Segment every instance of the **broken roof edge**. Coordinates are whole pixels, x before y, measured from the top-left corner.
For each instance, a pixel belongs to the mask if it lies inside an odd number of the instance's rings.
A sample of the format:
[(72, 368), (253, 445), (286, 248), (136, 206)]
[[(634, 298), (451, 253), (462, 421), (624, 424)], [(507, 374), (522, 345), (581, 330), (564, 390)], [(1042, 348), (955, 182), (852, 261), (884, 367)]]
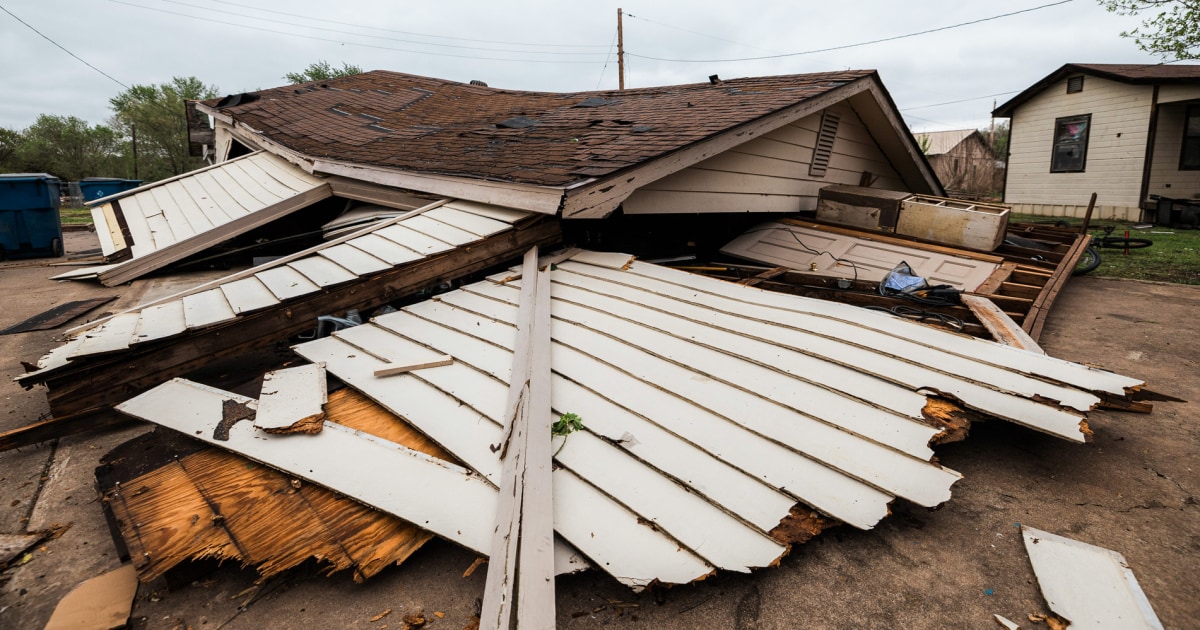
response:
[(141, 185), (136, 187), (83, 203), (86, 207), (94, 208), (155, 188), (207, 171), (220, 167), (236, 160), (243, 160), (262, 152), (261, 148), (233, 159), (216, 163), (160, 180)]

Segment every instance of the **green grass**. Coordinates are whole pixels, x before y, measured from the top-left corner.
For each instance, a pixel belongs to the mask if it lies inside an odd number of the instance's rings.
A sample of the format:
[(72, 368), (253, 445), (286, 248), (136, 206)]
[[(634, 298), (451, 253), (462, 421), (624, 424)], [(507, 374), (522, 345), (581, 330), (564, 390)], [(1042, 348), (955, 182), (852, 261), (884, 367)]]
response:
[(91, 208), (64, 208), (60, 209), (61, 224), (88, 224), (92, 223)]
[[(1088, 231), (1095, 237), (1103, 236), (1100, 229), (1107, 225), (1114, 225), (1113, 236), (1122, 236), (1128, 228), (1130, 238), (1142, 238), (1151, 240), (1155, 244), (1146, 248), (1129, 250), (1128, 254), (1122, 249), (1098, 248), (1101, 258), (1101, 265), (1088, 275), (1103, 277), (1144, 280), (1184, 284), (1200, 284), (1200, 230), (1186, 230), (1155, 226), (1144, 229), (1133, 229), (1134, 223), (1109, 220), (1093, 220)], [(1055, 219), (1043, 216), (1013, 215), (1010, 219), (1014, 222), (1040, 222)], [(1082, 222), (1077, 218), (1067, 218), (1070, 225), (1077, 226)]]

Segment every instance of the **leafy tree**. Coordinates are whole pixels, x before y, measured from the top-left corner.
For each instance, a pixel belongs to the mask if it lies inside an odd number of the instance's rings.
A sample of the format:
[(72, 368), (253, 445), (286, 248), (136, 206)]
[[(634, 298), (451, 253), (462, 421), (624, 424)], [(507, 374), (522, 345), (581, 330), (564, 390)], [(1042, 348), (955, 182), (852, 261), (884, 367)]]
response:
[(11, 129), (0, 127), (0, 172), (11, 172), (19, 170), (17, 167), (16, 154), (19, 147), (23, 140), (22, 134), (18, 131)]
[(978, 130), (986, 140), (992, 133), (991, 145), (990, 147), (994, 156), (1000, 160), (1004, 160), (1007, 155), (1010, 131), (1008, 119), (996, 122), (994, 132), (988, 127), (981, 128)]
[(204, 165), (201, 159), (189, 156), (186, 114), (186, 101), (212, 98), (218, 95), (217, 87), (206, 85), (196, 77), (174, 77), (170, 82), (154, 85), (135, 85), (109, 100), (114, 113), (109, 123), (131, 143), (135, 132), (137, 141), (137, 176), (144, 180), (153, 181), (184, 173)]
[(1099, 0), (1100, 4), (1113, 13), (1135, 16), (1145, 13), (1149, 16), (1134, 30), (1120, 33), (1124, 37), (1133, 38), (1140, 49), (1163, 58), (1186, 59), (1200, 59), (1200, 0)]
[(301, 72), (292, 72), (285, 74), (283, 78), (293, 84), (324, 80), (358, 74), (363, 72), (361, 67), (344, 62), (341, 68), (333, 68), (329, 62), (322, 60), (311, 64)]
[(74, 181), (91, 176), (113, 176), (119, 169), (115, 159), (119, 151), (120, 137), (111, 128), (101, 125), (91, 126), (80, 118), (42, 114), (35, 123), (18, 135), (21, 141), (17, 144), (11, 160), (17, 170), (28, 172), (44, 172), (52, 174), (65, 181)]

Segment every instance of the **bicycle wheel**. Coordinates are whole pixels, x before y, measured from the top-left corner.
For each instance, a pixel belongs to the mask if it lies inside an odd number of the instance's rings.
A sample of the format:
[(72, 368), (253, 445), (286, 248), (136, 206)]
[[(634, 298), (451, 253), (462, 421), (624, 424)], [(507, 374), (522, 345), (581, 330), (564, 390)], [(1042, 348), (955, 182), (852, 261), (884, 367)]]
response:
[(1100, 240), (1100, 247), (1119, 249), (1136, 249), (1148, 247), (1153, 245), (1153, 241), (1148, 239), (1138, 238), (1127, 238), (1126, 237), (1105, 237)]
[(1096, 269), (1101, 264), (1101, 257), (1096, 247), (1088, 246), (1080, 258), (1072, 274), (1076, 276), (1087, 274)]

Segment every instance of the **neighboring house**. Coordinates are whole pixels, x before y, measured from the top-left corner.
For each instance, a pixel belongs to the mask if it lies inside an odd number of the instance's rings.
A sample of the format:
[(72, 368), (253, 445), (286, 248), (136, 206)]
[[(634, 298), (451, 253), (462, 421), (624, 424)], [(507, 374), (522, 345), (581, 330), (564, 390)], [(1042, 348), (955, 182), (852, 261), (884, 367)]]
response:
[(994, 116), (1011, 118), (1011, 134), (1004, 202), (1011, 204), (1015, 212), (1049, 215), (1083, 216), (1092, 192), (1098, 193), (1096, 216), (1141, 221), (1143, 210), (1155, 207), (1150, 195), (1182, 199), (1200, 199), (1200, 65), (1066, 64), (995, 110)]
[(996, 172), (995, 158), (986, 138), (976, 128), (946, 131), (917, 133), (916, 137), (928, 160), (949, 195), (974, 197), (985, 196), (998, 192), (995, 182)]
[(571, 218), (604, 218), (621, 207), (626, 214), (788, 212), (815, 209), (818, 189), (829, 184), (871, 185), (893, 190), (940, 194), (942, 190), (874, 70), (709, 81), (701, 84), (578, 93), (549, 93), (518, 91), (382, 71), (213, 99), (194, 106), (215, 119), (215, 135), (194, 130), (192, 141), (212, 141), (209, 151), (219, 162), (259, 149), (276, 154), (314, 175), (336, 175), (383, 185)]

